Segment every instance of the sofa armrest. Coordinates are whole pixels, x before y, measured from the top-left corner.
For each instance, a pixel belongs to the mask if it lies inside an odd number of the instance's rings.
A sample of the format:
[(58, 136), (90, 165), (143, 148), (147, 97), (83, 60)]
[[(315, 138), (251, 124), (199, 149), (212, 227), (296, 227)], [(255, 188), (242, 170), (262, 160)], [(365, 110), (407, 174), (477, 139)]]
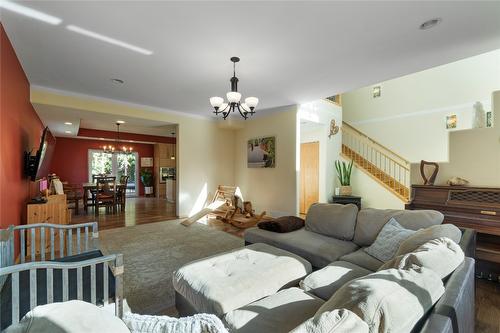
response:
[(445, 292), (430, 313), (423, 321), (421, 331), (418, 327), (412, 332), (429, 333), (467, 333), (474, 332), (475, 318), (475, 290), (474, 267), (475, 263), (474, 259), (466, 257), (464, 261), (451, 275), (445, 285)]
[(461, 228), (462, 233), (462, 237), (459, 244), (462, 249), (464, 252), (466, 257), (475, 258), (476, 240), (476, 236), (477, 232), (473, 229), (467, 228)]

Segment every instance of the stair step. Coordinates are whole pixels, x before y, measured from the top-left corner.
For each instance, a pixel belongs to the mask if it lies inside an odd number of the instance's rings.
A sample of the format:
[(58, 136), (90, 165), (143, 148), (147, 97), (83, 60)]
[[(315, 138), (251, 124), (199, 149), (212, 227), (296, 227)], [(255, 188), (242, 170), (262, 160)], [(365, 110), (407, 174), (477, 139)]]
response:
[(342, 153), (347, 157), (355, 162), (357, 166), (373, 176), (374, 178), (378, 180), (394, 193), (399, 196), (407, 200), (409, 196), (409, 189), (384, 171), (379, 168), (370, 161), (365, 158), (360, 154), (354, 151), (343, 144), (342, 149)]

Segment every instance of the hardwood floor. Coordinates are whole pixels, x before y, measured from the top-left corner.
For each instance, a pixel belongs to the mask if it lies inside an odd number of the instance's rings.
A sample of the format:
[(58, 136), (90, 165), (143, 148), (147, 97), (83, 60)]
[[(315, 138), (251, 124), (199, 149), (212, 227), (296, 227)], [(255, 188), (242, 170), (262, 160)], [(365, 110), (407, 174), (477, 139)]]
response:
[(175, 219), (177, 218), (175, 214), (175, 203), (169, 203), (164, 199), (141, 197), (135, 198), (127, 198), (126, 208), (124, 212), (119, 210), (115, 213), (106, 213), (104, 208), (100, 208), (100, 214), (95, 216), (93, 207), (89, 207), (87, 214), (82, 208), (79, 215), (72, 214), (71, 223), (74, 224), (97, 221), (100, 230), (137, 225)]
[[(157, 222), (176, 219), (175, 212), (175, 204), (168, 203), (165, 199), (147, 198), (128, 198), (125, 212), (119, 212), (115, 214), (105, 214), (103, 209), (97, 218), (95, 215), (92, 207), (86, 215), (81, 208), (80, 215), (72, 215), (72, 224), (94, 221), (98, 221), (100, 230)], [(500, 284), (484, 280), (476, 280), (476, 333), (500, 333)], [(223, 222), (219, 220), (210, 218), (198, 221), (214, 229), (226, 232), (238, 237), (243, 237), (244, 230)], [(173, 308), (165, 315), (176, 316), (176, 310)]]
[(500, 333), (500, 283), (476, 279), (476, 320), (475, 324), (476, 328), (476, 333)]

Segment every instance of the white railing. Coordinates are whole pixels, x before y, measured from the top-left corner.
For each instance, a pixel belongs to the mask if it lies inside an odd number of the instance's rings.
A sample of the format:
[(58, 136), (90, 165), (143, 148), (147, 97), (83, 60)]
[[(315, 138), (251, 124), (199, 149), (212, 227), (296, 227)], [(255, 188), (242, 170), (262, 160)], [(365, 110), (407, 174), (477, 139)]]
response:
[(342, 144), (343, 153), (347, 155), (350, 153), (356, 154), (364, 159), (365, 163), (369, 163), (373, 172), (383, 172), (397, 182), (392, 185), (396, 188), (403, 187), (405, 198), (409, 193), (409, 189), (411, 184), (410, 175), (410, 162), (388, 148), (375, 141), (365, 134), (346, 123), (343, 121), (342, 132)]

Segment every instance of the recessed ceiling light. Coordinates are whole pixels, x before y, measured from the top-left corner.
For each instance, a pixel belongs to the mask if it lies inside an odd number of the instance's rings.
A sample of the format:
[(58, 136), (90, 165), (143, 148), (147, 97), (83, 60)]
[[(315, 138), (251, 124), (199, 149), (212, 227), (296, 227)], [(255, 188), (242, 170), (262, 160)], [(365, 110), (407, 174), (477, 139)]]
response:
[(114, 83), (119, 84), (123, 84), (124, 82), (124, 80), (116, 78), (112, 78), (111, 81)]
[(72, 122), (66, 122), (63, 124), (68, 125), (72, 125)]
[(85, 29), (77, 26), (72, 25), (68, 25), (66, 28), (71, 31), (90, 37), (96, 39), (118, 46), (146, 55), (152, 55), (153, 53), (152, 51), (130, 44), (104, 35), (94, 32)]
[(427, 21), (426, 21), (419, 26), (419, 29), (423, 30), (427, 30), (432, 28), (436, 26), (441, 23), (442, 19), (440, 18), (434, 18)]
[(71, 131), (65, 131), (66, 134), (71, 134)]
[(54, 25), (57, 25), (61, 23), (62, 19), (53, 16), (31, 8), (27, 7), (11, 1), (4, 0), (0, 0), (0, 7), (13, 12), (35, 19)]
[(116, 123), (120, 124), (124, 124), (126, 122), (122, 120), (117, 120)]

